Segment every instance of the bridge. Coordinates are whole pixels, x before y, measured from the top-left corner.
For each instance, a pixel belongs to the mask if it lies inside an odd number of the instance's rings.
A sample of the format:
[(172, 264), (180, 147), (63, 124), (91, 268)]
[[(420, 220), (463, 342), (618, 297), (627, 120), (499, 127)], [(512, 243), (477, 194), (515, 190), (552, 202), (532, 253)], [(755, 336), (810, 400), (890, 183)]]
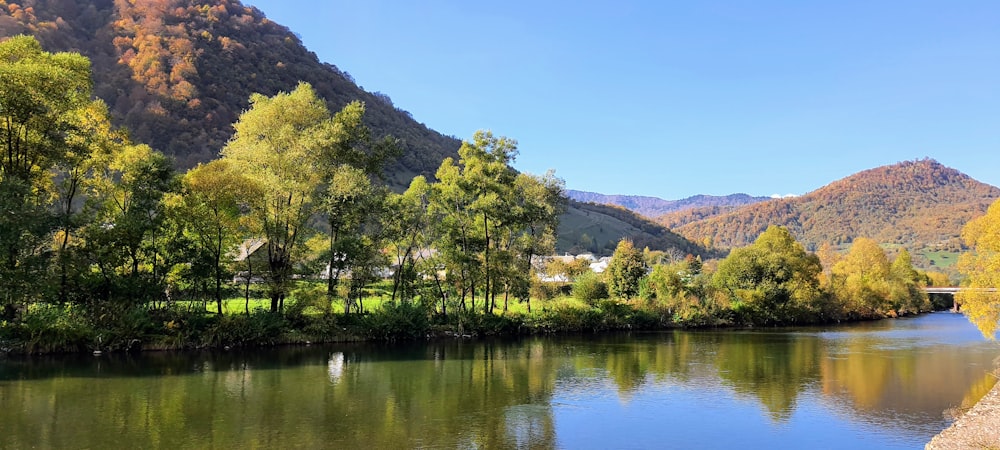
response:
[(924, 291), (929, 294), (954, 294), (963, 291), (995, 292), (997, 292), (997, 288), (973, 288), (951, 287), (924, 287)]
[[(922, 289), (929, 294), (938, 294), (951, 295), (954, 299), (954, 294), (965, 291), (974, 292), (972, 291), (981, 292), (986, 292), (993, 293), (997, 292), (997, 288), (980, 288), (946, 287), (926, 287)], [(960, 306), (957, 301), (953, 301), (952, 311), (960, 311)]]

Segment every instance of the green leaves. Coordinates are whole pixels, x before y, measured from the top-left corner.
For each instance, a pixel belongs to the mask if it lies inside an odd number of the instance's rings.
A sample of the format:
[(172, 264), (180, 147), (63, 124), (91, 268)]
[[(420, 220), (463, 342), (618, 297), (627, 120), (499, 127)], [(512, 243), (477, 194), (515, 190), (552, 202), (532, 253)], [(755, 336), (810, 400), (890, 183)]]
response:
[(818, 276), (822, 269), (816, 255), (808, 254), (784, 227), (771, 226), (750, 246), (734, 250), (719, 266), (712, 283), (728, 295), (737, 313), (745, 315), (741, 320), (754, 324), (775, 324), (805, 321), (814, 313), (816, 308), (812, 303), (820, 298)]

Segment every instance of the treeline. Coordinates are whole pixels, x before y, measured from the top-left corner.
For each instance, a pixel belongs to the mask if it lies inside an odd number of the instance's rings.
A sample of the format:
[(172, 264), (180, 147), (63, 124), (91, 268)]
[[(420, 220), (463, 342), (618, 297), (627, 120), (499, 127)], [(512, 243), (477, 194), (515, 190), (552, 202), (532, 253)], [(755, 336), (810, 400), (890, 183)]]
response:
[[(550, 173), (542, 176), (518, 173), (509, 166), (517, 155), (516, 141), (481, 131), (438, 167), (433, 181), (417, 175), (403, 193), (393, 193), (380, 178), (384, 167), (400, 150), (394, 137), (376, 138), (364, 121), (365, 105), (357, 101), (333, 114), (309, 83), (273, 96), (256, 94), (234, 125), (235, 134), (214, 160), (177, 175), (170, 160), (111, 125), (107, 107), (92, 96), (89, 61), (76, 53), (46, 53), (34, 38), (22, 36), (0, 42), (0, 152), (0, 349), (36, 351), (255, 344), (332, 339), (421, 337), (431, 333), (472, 334), (651, 328), (712, 325), (769, 326), (875, 318), (925, 311), (933, 307), (921, 289), (932, 277), (914, 270), (905, 250), (891, 262), (876, 242), (859, 238), (842, 259), (828, 247), (809, 254), (784, 227), (770, 227), (752, 244), (716, 261), (658, 251), (639, 251), (629, 239), (619, 243), (605, 273), (594, 273), (588, 263), (554, 264), (550, 271), (571, 275), (572, 283), (547, 283), (536, 277), (538, 256), (552, 254), (558, 217), (566, 206), (562, 181)], [(264, 297), (264, 308), (251, 309), (256, 297)], [(242, 311), (230, 306), (242, 299)]]
[[(516, 141), (481, 131), (459, 149), (459, 159), (444, 159), (433, 183), (418, 175), (403, 194), (392, 193), (380, 179), (384, 164), (398, 153), (398, 141), (390, 137), (375, 139), (363, 121), (365, 106), (356, 101), (333, 115), (308, 83), (276, 96), (252, 95), (249, 108), (234, 125), (236, 132), (217, 159), (178, 176), (167, 158), (144, 145), (133, 144), (122, 130), (112, 128), (104, 103), (91, 100), (89, 61), (77, 54), (44, 52), (34, 38), (21, 36), (0, 43), (0, 111), (7, 129), (0, 138), (4, 153), (0, 166), (0, 297), (4, 333), (29, 342), (34, 332), (65, 333), (70, 341), (101, 336), (100, 347), (122, 347), (152, 331), (175, 328), (193, 316), (173, 317), (183, 300), (214, 300), (217, 317), (223, 314), (223, 299), (237, 290), (233, 274), (243, 277), (247, 317), (253, 281), (260, 277), (271, 315), (283, 321), (287, 300), (294, 296), (297, 313), (311, 306), (329, 318), (333, 299), (342, 300), (345, 313), (362, 313), (366, 287), (388, 268), (393, 273), (389, 308), (403, 304), (430, 310), (440, 303), (440, 315), (491, 313), (513, 301), (529, 301), (531, 258), (552, 252), (556, 219), (564, 207), (563, 183), (551, 174), (536, 176), (515, 172), (510, 165), (517, 154)], [(205, 304), (195, 301), (194, 317), (204, 315)], [(245, 244), (252, 240), (263, 243), (253, 248)], [(169, 317), (161, 328), (156, 317)]]

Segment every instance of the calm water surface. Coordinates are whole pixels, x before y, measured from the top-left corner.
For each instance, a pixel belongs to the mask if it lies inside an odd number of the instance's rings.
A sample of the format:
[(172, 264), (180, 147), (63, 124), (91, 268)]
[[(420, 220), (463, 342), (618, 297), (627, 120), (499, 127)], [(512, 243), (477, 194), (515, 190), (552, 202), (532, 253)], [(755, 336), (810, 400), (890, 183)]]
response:
[(953, 409), (972, 405), (994, 385), (993, 368), (1000, 346), (985, 341), (961, 315), (942, 313), (913, 318), (835, 327), (758, 331), (683, 331), (618, 335), (528, 338), (514, 341), (471, 342), (453, 341), (386, 346), (356, 345), (296, 347), (238, 352), (205, 352), (18, 359), (0, 359), (0, 448), (27, 448), (677, 448), (919, 448), (950, 423)]

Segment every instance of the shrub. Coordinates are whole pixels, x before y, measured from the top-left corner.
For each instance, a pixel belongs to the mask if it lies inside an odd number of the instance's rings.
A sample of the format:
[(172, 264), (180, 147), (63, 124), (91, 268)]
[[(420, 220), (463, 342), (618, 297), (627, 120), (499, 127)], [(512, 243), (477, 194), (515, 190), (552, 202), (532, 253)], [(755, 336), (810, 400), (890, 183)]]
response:
[(533, 299), (544, 300), (550, 300), (559, 296), (570, 293), (571, 286), (567, 283), (555, 282), (548, 282), (532, 281), (530, 295)]
[(387, 340), (420, 338), (425, 336), (429, 330), (430, 322), (428, 317), (429, 313), (427, 309), (419, 303), (411, 302), (387, 302), (378, 310), (364, 317), (364, 321), (370, 337)]
[(601, 278), (599, 274), (591, 273), (585, 273), (577, 278), (573, 285), (572, 292), (573, 297), (592, 305), (598, 300), (604, 299), (608, 298), (608, 291), (607, 286)]
[(19, 329), (14, 333), (23, 343), (28, 353), (39, 352), (78, 351), (87, 349), (94, 334), (93, 330), (83, 314), (79, 314), (77, 310), (70, 306), (61, 307), (53, 305), (42, 304), (29, 307), (23, 316)]
[(230, 315), (219, 317), (215, 323), (209, 326), (205, 333), (205, 344), (212, 346), (259, 344), (273, 344), (277, 342), (286, 327), (286, 322), (281, 314), (263, 310), (255, 310), (249, 315)]

